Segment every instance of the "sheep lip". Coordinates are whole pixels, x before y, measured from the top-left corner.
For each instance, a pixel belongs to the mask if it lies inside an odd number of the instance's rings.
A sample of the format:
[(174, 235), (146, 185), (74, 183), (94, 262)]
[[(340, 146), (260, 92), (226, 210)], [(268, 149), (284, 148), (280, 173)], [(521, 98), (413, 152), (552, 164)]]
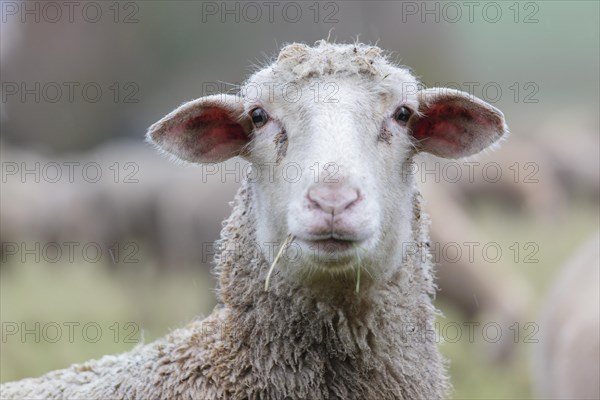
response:
[(338, 238), (331, 236), (326, 237), (308, 238), (299, 238), (298, 240), (302, 242), (309, 247), (309, 249), (324, 253), (325, 255), (330, 254), (337, 253), (346, 252), (353, 249), (360, 241), (349, 239), (344, 239)]

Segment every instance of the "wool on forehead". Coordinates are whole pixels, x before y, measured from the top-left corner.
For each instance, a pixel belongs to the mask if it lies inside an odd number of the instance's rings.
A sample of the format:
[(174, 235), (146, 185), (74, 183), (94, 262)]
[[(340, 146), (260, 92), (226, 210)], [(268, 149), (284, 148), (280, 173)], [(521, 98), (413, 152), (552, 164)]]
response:
[(285, 82), (298, 82), (314, 78), (330, 76), (361, 76), (369, 80), (379, 81), (383, 84), (393, 84), (398, 81), (407, 82), (417, 82), (415, 78), (407, 68), (391, 63), (386, 53), (379, 47), (360, 43), (348, 44), (331, 43), (321, 39), (312, 46), (300, 43), (294, 43), (284, 46), (279, 53), (275, 62), (268, 67), (254, 74), (248, 81), (253, 83), (270, 79)]

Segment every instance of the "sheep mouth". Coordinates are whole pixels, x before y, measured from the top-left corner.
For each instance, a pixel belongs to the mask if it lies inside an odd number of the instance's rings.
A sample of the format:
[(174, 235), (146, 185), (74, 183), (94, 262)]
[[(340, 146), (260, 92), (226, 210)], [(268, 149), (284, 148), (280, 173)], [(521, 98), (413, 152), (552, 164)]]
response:
[[(358, 250), (366, 250), (359, 245), (365, 242), (365, 239), (353, 238), (342, 238), (338, 237), (334, 234), (330, 236), (320, 237), (311, 236), (300, 238), (290, 232), (281, 246), (268, 271), (266, 276), (264, 290), (268, 292), (269, 286), (270, 278), (281, 256), (293, 242), (298, 244), (300, 252), (304, 253), (302, 258), (307, 255), (313, 259), (311, 263), (315, 268), (313, 272), (320, 270), (329, 272), (332, 276), (338, 273), (345, 273), (349, 270), (356, 270), (356, 292), (359, 293), (360, 283), (361, 257)], [(358, 261), (355, 265), (353, 260)]]
[(319, 256), (327, 258), (329, 256), (339, 255), (343, 253), (353, 253), (355, 247), (361, 242), (354, 240), (337, 238), (333, 237), (326, 237), (328, 238), (308, 239), (298, 239), (308, 250)]

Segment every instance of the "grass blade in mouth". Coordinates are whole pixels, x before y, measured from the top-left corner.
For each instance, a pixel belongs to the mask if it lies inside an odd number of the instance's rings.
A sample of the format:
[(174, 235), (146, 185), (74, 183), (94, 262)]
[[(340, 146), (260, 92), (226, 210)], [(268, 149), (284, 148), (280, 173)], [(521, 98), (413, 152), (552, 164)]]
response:
[(294, 236), (291, 234), (289, 234), (279, 250), (268, 272), (265, 282), (265, 286), (264, 291), (268, 291), (269, 284), (270, 278), (276, 264), (283, 253), (283, 252), (289, 245), (294, 240)]
[(357, 261), (356, 274), (356, 293), (359, 293), (360, 285), (361, 264), (361, 261), (359, 253), (359, 247), (355, 244), (353, 244), (354, 249), (355, 247)]

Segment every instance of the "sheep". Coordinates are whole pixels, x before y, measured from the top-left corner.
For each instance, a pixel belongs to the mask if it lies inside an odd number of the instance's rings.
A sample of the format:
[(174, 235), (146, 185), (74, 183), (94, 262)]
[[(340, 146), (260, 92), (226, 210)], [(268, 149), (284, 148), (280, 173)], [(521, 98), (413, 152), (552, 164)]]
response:
[[(239, 155), (255, 166), (236, 193), (230, 217), (225, 221), (215, 258), (218, 304), (210, 315), (149, 344), (137, 346), (130, 352), (80, 364), (36, 378), (2, 385), (3, 398), (69, 398), (298, 399), (442, 399), (450, 389), (445, 364), (435, 344), (434, 321), (437, 313), (432, 303), (435, 288), (430, 256), (407, 249), (428, 248), (427, 217), (421, 210), (421, 198), (414, 179), (402, 165), (420, 151), (453, 158), (476, 154), (508, 133), (502, 112), (463, 92), (440, 88), (416, 90), (417, 80), (406, 68), (393, 64), (380, 48), (361, 44), (338, 44), (320, 41), (313, 46), (295, 43), (283, 48), (274, 62), (248, 78), (239, 94), (209, 95), (184, 104), (150, 127), (147, 138), (162, 151), (179, 160), (194, 163), (217, 163)], [(279, 263), (266, 288), (267, 275), (279, 258)], [(293, 85), (296, 90), (294, 96), (279, 89)], [(250, 89), (275, 88), (252, 93)]]
[[(478, 158), (474, 164), (449, 161), (454, 165), (460, 168), (460, 175), (463, 179), (456, 181), (452, 175), (454, 170), (448, 169), (448, 181), (441, 180), (441, 185), (464, 203), (470, 205), (481, 199), (499, 202), (512, 212), (519, 211), (524, 215), (532, 216), (542, 222), (547, 222), (555, 220), (564, 213), (566, 208), (568, 191), (561, 182), (559, 178), (559, 172), (554, 162), (544, 150), (539, 142), (529, 137), (521, 135), (513, 138), (504, 144), (501, 151), (493, 154), (485, 154)], [(441, 169), (446, 167), (442, 164)]]
[[(597, 203), (600, 198), (600, 163), (597, 150), (600, 146), (600, 139), (597, 133), (600, 128), (596, 111), (572, 105), (560, 115), (550, 115), (539, 122), (531, 135), (535, 146), (545, 153), (550, 162), (548, 166), (540, 166), (540, 173), (543, 168), (551, 168), (555, 177), (569, 199), (585, 200)], [(566, 139), (563, 134), (567, 129), (570, 133)], [(545, 178), (542, 174), (541, 179)]]
[[(428, 200), (425, 209), (432, 221), (430, 234), (433, 249), (438, 249), (438, 254), (442, 253), (441, 248), (449, 244), (459, 244), (463, 255), (454, 259), (450, 256), (439, 256), (436, 265), (436, 274), (440, 298), (448, 302), (461, 311), (466, 319), (480, 318), (486, 321), (494, 321), (507, 328), (516, 322), (523, 323), (528, 312), (531, 299), (531, 289), (529, 284), (520, 276), (512, 271), (505, 261), (491, 262), (485, 258), (480, 251), (474, 251), (469, 255), (465, 243), (478, 243), (482, 246), (490, 242), (471, 220), (457, 200), (453, 198), (451, 191), (447, 190), (448, 185), (440, 185), (427, 180), (419, 186), (422, 194)], [(504, 335), (496, 342), (485, 342), (486, 355), (494, 362), (505, 363), (511, 361), (516, 349), (515, 341), (508, 335)]]
[[(2, 195), (0, 238), (0, 255), (3, 261), (20, 262), (12, 250), (2, 254), (5, 249), (14, 250), (15, 245), (37, 241), (43, 245), (50, 242), (62, 243), (72, 241), (98, 244), (106, 254), (107, 265), (116, 270), (120, 258), (110, 259), (108, 251), (115, 247), (136, 246), (136, 259), (149, 258), (156, 261), (161, 270), (194, 265), (202, 256), (202, 247), (197, 243), (209, 243), (217, 239), (222, 219), (228, 215), (229, 207), (224, 200), (232, 197), (238, 186), (234, 179), (223, 184), (218, 174), (203, 173), (196, 168), (180, 168), (167, 160), (157, 159), (154, 150), (131, 140), (122, 140), (109, 143), (88, 153), (48, 157), (38, 153), (4, 145), (0, 149), (0, 156), (5, 163), (16, 165), (17, 171), (7, 175), (3, 187), (7, 188)], [(36, 163), (40, 165), (39, 170), (52, 163), (62, 168), (60, 180), (52, 184), (42, 177), (37, 181), (31, 172), (24, 180), (21, 173), (26, 169), (33, 170)], [(82, 177), (83, 166), (96, 163), (103, 177), (99, 181), (91, 183)], [(71, 183), (66, 163), (75, 163)], [(208, 195), (213, 199), (222, 198), (222, 202), (208, 203)], [(187, 195), (177, 205), (175, 197)], [(203, 185), (194, 185), (202, 179)]]
[(533, 343), (534, 349), (532, 363), (535, 390), (541, 399), (600, 399), (600, 393), (600, 269), (600, 236), (597, 232), (579, 248), (561, 270), (548, 296), (544, 301), (539, 326), (539, 343)]

